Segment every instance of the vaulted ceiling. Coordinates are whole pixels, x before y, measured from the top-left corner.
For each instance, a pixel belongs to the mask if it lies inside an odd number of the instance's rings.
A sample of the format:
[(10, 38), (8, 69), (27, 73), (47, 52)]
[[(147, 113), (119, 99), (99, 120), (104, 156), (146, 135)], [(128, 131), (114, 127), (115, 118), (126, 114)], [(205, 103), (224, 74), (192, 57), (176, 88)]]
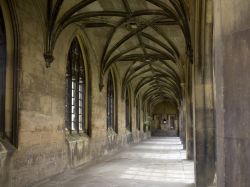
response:
[(100, 69), (100, 89), (103, 85), (103, 78), (112, 66), (116, 66), (120, 72), (122, 79), (122, 91), (123, 95), (130, 84), (134, 89), (135, 99), (140, 95), (144, 104), (150, 104), (154, 105), (163, 101), (168, 101), (178, 105), (182, 97), (181, 85), (184, 77), (183, 65), (187, 60), (192, 61), (192, 51), (188, 19), (187, 14), (187, 7), (184, 0), (73, 0), (48, 0), (47, 7), (47, 18), (48, 24), (47, 41), (44, 56), (48, 66), (53, 62), (53, 51), (56, 41), (63, 30), (72, 24), (78, 24), (86, 31), (95, 46), (95, 36), (92, 31), (100, 31), (104, 39), (102, 44), (96, 44), (101, 46)]

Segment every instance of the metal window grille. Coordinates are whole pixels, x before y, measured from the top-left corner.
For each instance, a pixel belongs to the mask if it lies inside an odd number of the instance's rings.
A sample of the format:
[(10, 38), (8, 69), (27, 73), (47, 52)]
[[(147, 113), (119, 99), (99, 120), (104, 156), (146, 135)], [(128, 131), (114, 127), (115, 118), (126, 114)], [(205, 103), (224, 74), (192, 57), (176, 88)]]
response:
[(107, 92), (107, 128), (113, 128), (111, 129), (115, 130), (114, 123), (114, 89), (112, 75), (110, 72), (108, 77)]
[(66, 128), (70, 130), (70, 131), (87, 132), (87, 126), (85, 123), (85, 112), (86, 90), (86, 81), (84, 64), (79, 43), (78, 43), (77, 39), (74, 39), (70, 47), (69, 53), (68, 56), (68, 61), (66, 79)]

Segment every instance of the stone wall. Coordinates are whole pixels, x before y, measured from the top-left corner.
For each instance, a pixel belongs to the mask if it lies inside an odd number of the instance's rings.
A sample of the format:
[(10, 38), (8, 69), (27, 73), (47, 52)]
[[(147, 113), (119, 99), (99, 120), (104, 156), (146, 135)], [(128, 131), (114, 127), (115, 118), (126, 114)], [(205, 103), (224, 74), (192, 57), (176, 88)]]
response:
[[(171, 103), (166, 102), (162, 102), (153, 107), (152, 112), (152, 113), (154, 117), (152, 123), (151, 131), (153, 136), (177, 136), (178, 132), (177, 117), (177, 107)], [(170, 127), (169, 120), (169, 115), (176, 115), (176, 122), (175, 120), (176, 129), (174, 130), (170, 130), (169, 127)], [(162, 119), (165, 119), (167, 122), (168, 123), (163, 126), (161, 125)], [(161, 128), (161, 126), (163, 127), (165, 128)], [(160, 118), (160, 119), (157, 118), (161, 117)]]
[(167, 114), (165, 115), (172, 114), (177, 114), (177, 108), (176, 106), (172, 104), (167, 102), (162, 102), (164, 103), (161, 103), (157, 105), (152, 109), (152, 113), (155, 114)]
[(243, 0), (234, 1), (232, 0), (215, 0), (214, 15), (215, 24), (214, 27), (214, 49), (215, 71), (216, 95), (216, 118), (217, 128), (216, 132), (217, 136), (217, 164), (218, 186), (223, 187), (236, 187), (234, 186), (247, 187), (250, 183), (250, 168), (249, 170), (250, 162), (250, 136), (249, 138), (250, 130), (250, 117), (249, 113), (250, 109), (250, 88), (249, 83), (250, 79), (249, 72), (250, 65), (249, 61), (250, 55), (250, 2)]
[[(101, 47), (104, 42), (104, 37), (99, 33), (95, 32), (83, 30), (76, 26), (71, 26), (65, 30), (57, 41), (54, 53), (55, 60), (50, 68), (46, 68), (43, 56), (45, 39), (45, 20), (46, 11), (45, 1), (38, 1), (28, 0), (26, 1), (16, 1), (16, 9), (20, 32), (20, 56), (19, 81), (20, 86), (18, 95), (20, 100), (18, 112), (19, 113), (18, 134), (18, 148), (16, 149), (8, 143), (1, 142), (0, 147), (0, 184), (4, 186), (28, 186), (34, 182), (62, 172), (67, 169), (79, 166), (89, 161), (98, 159), (103, 155), (111, 153), (120, 149), (125, 146), (149, 137), (151, 134), (143, 132), (143, 120), (141, 120), (141, 131), (136, 130), (135, 115), (135, 109), (133, 104), (132, 114), (133, 123), (132, 134), (127, 133), (125, 127), (124, 102), (121, 98), (121, 78), (117, 72), (115, 75), (117, 80), (118, 118), (118, 135), (108, 136), (106, 128), (106, 95), (106, 81), (102, 92), (99, 91), (99, 63), (101, 51)], [(65, 76), (67, 60), (67, 55), (72, 39), (76, 36), (78, 37), (82, 46), (85, 58), (90, 66), (89, 72), (91, 79), (88, 84), (91, 84), (91, 95), (89, 99), (91, 103), (91, 126), (92, 132), (90, 136), (85, 135), (71, 137), (65, 134), (65, 94)]]

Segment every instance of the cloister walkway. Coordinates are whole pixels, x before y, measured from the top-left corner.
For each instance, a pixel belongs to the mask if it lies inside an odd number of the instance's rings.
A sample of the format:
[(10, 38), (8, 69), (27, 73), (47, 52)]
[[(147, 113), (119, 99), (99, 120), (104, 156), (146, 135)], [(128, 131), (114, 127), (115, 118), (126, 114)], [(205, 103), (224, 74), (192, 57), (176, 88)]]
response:
[(179, 138), (175, 137), (154, 137), (152, 138), (121, 152), (88, 167), (81, 168), (67, 173), (67, 172), (51, 179), (45, 183), (38, 185), (41, 187), (57, 187), (61, 186), (70, 187), (156, 187), (160, 186), (169, 187), (190, 187), (194, 186), (194, 166), (192, 161), (186, 160), (186, 153)]

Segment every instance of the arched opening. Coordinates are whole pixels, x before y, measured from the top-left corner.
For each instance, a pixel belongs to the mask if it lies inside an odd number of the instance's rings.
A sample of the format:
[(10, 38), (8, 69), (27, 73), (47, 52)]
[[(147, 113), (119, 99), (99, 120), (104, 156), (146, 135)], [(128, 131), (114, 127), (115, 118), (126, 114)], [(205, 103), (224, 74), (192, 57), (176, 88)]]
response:
[(1, 9), (0, 10), (0, 137), (3, 138), (4, 138), (5, 134), (5, 104), (6, 86), (6, 47), (6, 37), (4, 20), (3, 15)]
[(72, 132), (81, 133), (88, 133), (87, 117), (86, 112), (87, 91), (86, 78), (86, 71), (80, 45), (78, 41), (75, 37), (71, 44), (68, 55), (68, 60), (66, 76), (66, 130), (69, 130), (72, 134)]
[(18, 119), (19, 115), (18, 110), (18, 100), (19, 102), (18, 93), (19, 83), (18, 79), (19, 69), (18, 70), (19, 64), (19, 36), (17, 20), (15, 18), (15, 13), (12, 3), (5, 3), (4, 1), (0, 3), (0, 138), (7, 140), (7, 142), (11, 143), (17, 147), (18, 145)]
[(112, 73), (110, 72), (108, 76), (107, 91), (107, 129), (110, 129), (115, 130), (114, 115), (115, 102), (114, 87)]

